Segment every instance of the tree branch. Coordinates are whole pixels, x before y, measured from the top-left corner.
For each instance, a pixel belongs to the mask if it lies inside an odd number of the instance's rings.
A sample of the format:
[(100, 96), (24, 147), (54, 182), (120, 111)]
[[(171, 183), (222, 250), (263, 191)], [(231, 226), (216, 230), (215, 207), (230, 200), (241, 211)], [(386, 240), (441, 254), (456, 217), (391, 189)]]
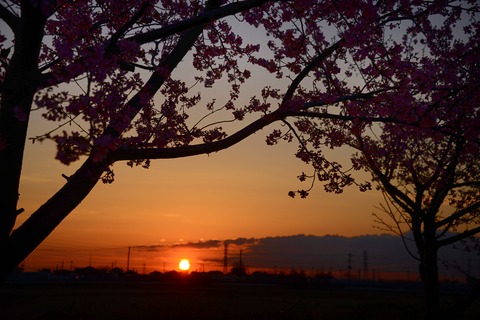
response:
[(14, 33), (16, 33), (19, 26), (20, 20), (20, 18), (13, 13), (4, 6), (6, 5), (0, 4), (0, 19), (2, 19), (10, 28), (13, 32)]
[[(123, 112), (122, 123), (116, 123), (112, 122), (105, 130), (105, 134), (119, 137), (145, 104), (145, 101), (150, 101), (163, 84), (168, 76), (177, 66), (191, 49), (206, 25), (200, 25), (186, 31), (181, 37), (174, 48), (159, 66), (152, 74), (148, 80), (138, 92), (127, 102)], [(206, 5), (205, 12), (214, 9), (219, 2), (218, 0), (209, 0)]]
[(468, 182), (457, 183), (452, 186), (452, 188), (472, 187), (480, 187), (480, 181), (466, 181)]
[(126, 41), (134, 41), (140, 44), (144, 44), (173, 35), (199, 25), (206, 24), (227, 16), (233, 15), (253, 8), (258, 7), (270, 2), (288, 2), (288, 0), (246, 0), (225, 5), (215, 9), (209, 10), (195, 17), (178, 22), (172, 24), (159, 29), (150, 31), (123, 39)]
[[(69, 178), (66, 184), (51, 198), (37, 210), (18, 228), (7, 238), (5, 245), (1, 244), (2, 256), (8, 262), (0, 264), (0, 275), (6, 274), (16, 266), (48, 236), (75, 207), (86, 197), (96, 184), (102, 175), (112, 163), (110, 157), (100, 161), (94, 161), (91, 154), (76, 173)], [(181, 37), (176, 46), (164, 62), (163, 66), (171, 72), (189, 50), (203, 30), (203, 26), (199, 26), (189, 30)], [(128, 107), (133, 108), (128, 115), (132, 119), (141, 108), (140, 95), (147, 93), (153, 95), (163, 83), (165, 77), (156, 71), (138, 94), (128, 102)], [(105, 135), (120, 135), (122, 131), (111, 124), (106, 130)], [(220, 0), (208, 0), (207, 7), (218, 4)]]
[[(349, 101), (364, 100), (372, 98), (377, 94), (382, 93), (387, 91), (389, 89), (380, 89), (369, 92), (361, 92), (348, 95), (345, 95), (341, 97), (336, 99), (333, 103), (338, 103), (341, 102)], [(327, 103), (324, 101), (313, 101), (304, 104), (303, 109), (307, 109), (316, 107), (320, 107), (328, 105), (332, 103)]]
[(373, 175), (378, 179), (383, 187), (385, 192), (392, 198), (392, 201), (396, 202), (405, 212), (409, 214), (412, 219), (412, 226), (414, 226), (415, 208), (416, 208), (415, 203), (410, 197), (392, 184), (390, 178), (384, 174), (369, 155), (368, 153), (364, 152), (364, 142), (361, 136), (357, 136), (358, 141), (358, 145), (352, 145), (352, 147), (362, 152), (367, 163), (368, 169), (372, 171)]
[[(245, 1), (229, 4), (218, 8), (214, 8), (207, 10), (195, 17), (171, 24), (162, 28), (135, 35), (118, 41), (118, 42), (129, 41), (134, 41), (140, 45), (164, 38), (187, 30), (199, 26), (206, 24), (225, 17), (239, 13), (252, 8), (261, 6), (269, 2), (283, 2), (289, 0), (245, 0)], [(85, 60), (85, 56), (81, 56), (69, 65), (64, 67), (61, 73), (64, 75), (69, 74), (69, 80), (79, 76), (85, 72), (83, 68), (78, 68), (78, 63)], [(65, 77), (59, 79), (51, 72), (43, 74), (39, 76), (39, 86), (43, 88), (57, 85), (66, 81)], [(103, 54), (107, 54), (106, 50)]]
[(306, 76), (326, 58), (334, 52), (341, 47), (341, 43), (345, 40), (342, 38), (320, 53), (306, 65), (304, 69), (298, 74), (292, 82), (284, 96), (282, 101), (282, 105), (286, 104), (287, 102), (291, 100), (295, 91)]
[[(450, 151), (448, 147), (444, 152), (444, 156), (439, 160), (436, 172), (431, 176), (431, 182), (438, 179), (442, 171), (446, 173), (446, 176), (437, 188), (432, 198), (427, 214), (432, 215), (436, 215), (452, 187), (454, 183), (456, 176), (456, 169), (458, 164), (458, 160), (461, 154), (462, 147), (461, 142), (457, 141), (455, 145), (454, 155), (451, 158), (447, 168), (443, 170), (444, 161), (448, 156)], [(449, 142), (449, 146), (450, 148), (451, 139)]]
[(75, 209), (94, 187), (103, 173), (108, 167), (110, 163), (104, 161), (101, 163), (95, 162), (89, 157), (80, 168), (70, 177), (65, 185), (53, 196), (44, 204), (33, 213), (22, 225), (12, 232), (2, 252), (2, 262), (0, 265), (0, 276), (6, 270), (11, 270), (16, 266), (46, 238), (61, 222), (71, 211)]
[(463, 216), (475, 210), (476, 210), (480, 209), (480, 202), (477, 202), (473, 204), (458, 211), (454, 213), (442, 220), (437, 222), (436, 224), (436, 228), (439, 228), (452, 223), (456, 220), (460, 219)]
[(108, 43), (106, 46), (106, 53), (114, 47), (116, 47), (116, 45), (120, 39), (128, 30), (130, 28), (140, 19), (145, 12), (149, 5), (149, 3), (148, 2), (144, 2), (138, 10), (131, 18), (131, 19), (124, 24), (112, 35), (108, 41)]
[(285, 111), (288, 117), (301, 117), (321, 119), (327, 119), (347, 121), (352, 121), (357, 120), (371, 123), (375, 122), (386, 123), (403, 123), (397, 119), (392, 117), (376, 117), (354, 116), (328, 113), (326, 112), (304, 111), (292, 111), (288, 110), (290, 111)]
[[(141, 159), (166, 159), (193, 156), (199, 154), (215, 152), (225, 149), (239, 142), (255, 132), (274, 122), (290, 117), (297, 117), (302, 116), (326, 119), (351, 120), (349, 121), (358, 120), (376, 122), (398, 122), (393, 118), (356, 117), (326, 113), (299, 111), (288, 111), (279, 109), (257, 120), (230, 136), (222, 140), (209, 143), (172, 148), (142, 148), (124, 147), (112, 152), (110, 156), (113, 161), (119, 161)], [(366, 96), (363, 94), (350, 96), (353, 98), (360, 96)]]
[(463, 232), (450, 237), (449, 238), (437, 241), (437, 246), (438, 248), (452, 244), (458, 241), (462, 240), (480, 233), (480, 226), (469, 230), (467, 230)]
[(123, 147), (111, 152), (109, 158), (112, 162), (119, 161), (142, 159), (168, 159), (193, 156), (201, 154), (205, 154), (220, 151), (236, 144), (270, 124), (284, 118), (284, 114), (278, 110), (277, 110), (253, 122), (242, 129), (227, 137), (221, 140), (208, 143), (171, 148), (137, 148)]

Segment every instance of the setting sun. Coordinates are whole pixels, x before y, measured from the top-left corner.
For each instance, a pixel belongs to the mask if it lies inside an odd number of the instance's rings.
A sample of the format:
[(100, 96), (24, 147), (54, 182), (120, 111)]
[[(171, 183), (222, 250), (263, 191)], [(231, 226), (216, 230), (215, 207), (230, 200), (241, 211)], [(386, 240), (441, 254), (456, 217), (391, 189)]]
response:
[(179, 264), (179, 268), (184, 271), (186, 271), (190, 268), (190, 264), (188, 260), (186, 259), (182, 259)]

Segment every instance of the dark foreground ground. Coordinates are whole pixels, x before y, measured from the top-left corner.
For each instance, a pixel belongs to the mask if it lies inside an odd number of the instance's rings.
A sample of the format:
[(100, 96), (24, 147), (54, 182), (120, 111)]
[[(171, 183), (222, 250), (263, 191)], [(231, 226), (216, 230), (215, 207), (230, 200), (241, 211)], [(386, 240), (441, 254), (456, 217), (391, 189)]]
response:
[[(21, 319), (49, 319), (53, 320), (68, 319), (116, 319), (243, 319), (370, 319), (420, 319), (423, 313), (422, 298), (419, 293), (364, 289), (332, 288), (328, 289), (292, 288), (276, 285), (241, 284), (221, 283), (194, 285), (190, 283), (108, 283), (102, 284), (80, 283), (68, 284), (17, 284), (0, 287), (0, 320)], [(476, 303), (462, 319), (480, 319), (480, 303)]]

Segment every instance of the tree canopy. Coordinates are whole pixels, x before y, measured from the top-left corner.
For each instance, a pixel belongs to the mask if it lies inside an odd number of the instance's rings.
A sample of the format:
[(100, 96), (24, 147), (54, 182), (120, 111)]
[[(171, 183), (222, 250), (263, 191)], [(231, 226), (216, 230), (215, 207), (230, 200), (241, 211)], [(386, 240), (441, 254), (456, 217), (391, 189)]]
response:
[[(346, 185), (356, 184), (363, 191), (371, 187), (369, 182), (355, 181), (350, 171), (325, 156), (324, 149), (351, 145), (363, 153), (352, 158), (354, 170), (367, 168), (388, 194), (398, 200), (403, 210), (410, 209), (412, 203), (438, 210), (446, 198), (457, 212), (471, 206), (478, 213), (478, 138), (480, 133), (478, 103), (479, 9), (477, 1), (443, 1), (277, 0), (209, 1), (134, 0), (119, 2), (111, 0), (8, 0), (0, 4), (0, 17), (6, 27), (0, 36), (0, 86), (1, 94), (0, 127), (0, 248), (4, 254), (0, 273), (4, 276), (28, 255), (89, 193), (99, 180), (108, 183), (114, 180), (112, 165), (119, 161), (148, 168), (150, 160), (183, 157), (214, 152), (230, 147), (275, 122), (283, 123), (283, 130), (276, 128), (267, 136), (267, 144), (275, 144), (282, 140), (300, 143), (296, 157), (314, 166), (315, 179), (322, 181), (327, 191), (340, 193)], [(56, 159), (66, 164), (81, 160), (81, 167), (66, 179), (65, 185), (31, 215), (21, 226), (13, 230), (17, 215), (23, 211), (18, 205), (18, 194), (25, 143), (52, 140), (57, 144)], [(27, 137), (30, 116), (39, 112), (52, 129), (39, 136)], [(255, 28), (263, 40), (256, 44), (241, 30), (244, 25)], [(455, 224), (448, 217), (441, 226), (449, 231)], [(255, 93), (244, 88), (251, 82), (260, 83)], [(412, 199), (412, 194), (420, 189), (422, 199)], [(437, 187), (446, 183), (453, 186), (446, 191)], [(307, 196), (308, 189), (289, 194)], [(301, 174), (299, 179), (304, 180), (310, 175)], [(477, 216), (468, 222), (478, 223)], [(466, 218), (458, 212), (455, 217)]]

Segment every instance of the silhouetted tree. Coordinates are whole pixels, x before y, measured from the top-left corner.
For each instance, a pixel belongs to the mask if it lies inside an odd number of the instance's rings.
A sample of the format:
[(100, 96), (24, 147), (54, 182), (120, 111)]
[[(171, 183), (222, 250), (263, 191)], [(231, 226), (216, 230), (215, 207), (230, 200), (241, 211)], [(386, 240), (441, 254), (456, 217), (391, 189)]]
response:
[[(267, 138), (267, 144), (275, 144), (280, 140), (291, 141), (299, 132), (311, 138), (303, 143), (295, 156), (315, 166), (318, 179), (324, 182), (327, 191), (340, 192), (344, 186), (356, 183), (365, 191), (370, 184), (356, 182), (338, 163), (327, 160), (321, 149), (352, 143), (351, 133), (361, 133), (375, 123), (403, 124), (425, 127), (423, 112), (436, 106), (437, 97), (457, 97), (476, 88), (478, 69), (474, 62), (478, 49), (478, 8), (475, 2), (369, 1), (280, 0), (200, 1), (129, 0), (121, 2), (110, 0), (7, 0), (0, 3), (0, 17), (6, 27), (0, 36), (0, 251), (2, 255), (0, 274), (2, 279), (33, 251), (89, 193), (100, 180), (106, 183), (113, 182), (113, 163), (121, 161), (148, 167), (151, 159), (176, 158), (214, 152), (230, 147), (274, 122), (281, 122), (285, 127), (274, 129)], [(40, 136), (30, 137), (32, 142), (53, 141), (57, 144), (56, 159), (65, 164), (82, 161), (78, 169), (66, 178), (65, 185), (14, 230), (17, 215), (23, 211), (19, 206), (19, 187), (30, 116), (35, 112), (40, 113), (52, 129)], [(260, 54), (260, 45), (244, 43), (236, 28), (243, 23), (254, 27), (266, 37)], [(435, 77), (460, 64), (465, 65), (466, 79), (452, 75), (457, 82), (451, 84), (447, 72), (440, 87)], [(261, 77), (266, 85), (255, 92), (244, 91), (243, 86), (253, 77)], [(210, 87), (229, 94), (225, 100), (204, 98)], [(191, 73), (191, 78), (175, 73), (182, 62)], [(453, 40), (453, 32), (462, 27), (465, 37)], [(241, 128), (227, 124), (241, 121), (248, 122)], [(193, 110), (202, 115), (198, 121), (192, 120)], [(473, 125), (470, 134), (478, 134), (478, 126)], [(315, 151), (307, 150), (309, 142)]]
[[(439, 296), (438, 249), (474, 237), (480, 232), (480, 107), (478, 103), (480, 96), (479, 27), (468, 24), (467, 2), (449, 3), (444, 7), (438, 2), (437, 10), (443, 17), (432, 18), (421, 10), (410, 13), (405, 21), (408, 33), (395, 40), (397, 51), (383, 51), (384, 34), (379, 38), (378, 49), (373, 52), (365, 51), (356, 53), (370, 56), (370, 62), (361, 68), (362, 85), (373, 91), (383, 91), (374, 98), (364, 101), (349, 101), (339, 108), (339, 115), (352, 116), (352, 122), (346, 122), (341, 119), (316, 121), (306, 118), (296, 122), (296, 132), (305, 161), (313, 164), (318, 178), (322, 179), (326, 173), (322, 161), (316, 160), (325, 145), (333, 148), (342, 145), (351, 147), (359, 151), (352, 158), (353, 169), (363, 168), (371, 173), (374, 181), (386, 198), (381, 208), (392, 219), (393, 223), (376, 214), (376, 219), (383, 227), (402, 236), (407, 244), (406, 234), (412, 234), (415, 249), (409, 251), (413, 257), (419, 261), (419, 272), (424, 285), (428, 319), (436, 319), (444, 315), (455, 316), (480, 294), (480, 283), (476, 284), (472, 291), (449, 312), (440, 309)], [(383, 114), (392, 120), (381, 123), (369, 121), (368, 116), (377, 117)], [(471, 12), (472, 16), (478, 17), (478, 7)], [(391, 68), (392, 61), (398, 61), (398, 68)], [(304, 180), (309, 177), (303, 173), (299, 179)], [(382, 90), (387, 87), (395, 88), (395, 91)], [(329, 112), (332, 107), (326, 107), (324, 112)], [(454, 22), (459, 24), (457, 28), (453, 28)], [(308, 194), (307, 190), (298, 193)]]
[[(452, 99), (443, 99), (442, 104), (455, 111), (457, 119), (451, 122), (441, 117), (435, 119), (436, 125), (441, 124), (442, 129), (432, 131), (416, 128), (407, 128), (393, 125), (384, 127), (381, 135), (375, 139), (370, 136), (358, 136), (357, 146), (361, 153), (357, 160), (370, 170), (384, 195), (385, 203), (380, 207), (391, 219), (393, 224), (376, 214), (376, 220), (385, 228), (402, 236), (407, 249), (412, 256), (419, 261), (419, 272), (424, 285), (427, 306), (433, 317), (441, 315), (439, 301), (438, 251), (443, 247), (471, 239), (480, 232), (480, 161), (479, 138), (468, 134), (473, 120), (478, 122), (478, 107), (474, 106), (473, 113), (466, 113), (463, 103), (473, 99), (478, 101), (478, 88), (476, 93), (467, 91)], [(458, 315), (457, 309), (467, 301), (471, 301), (480, 294), (480, 282), (477, 282), (469, 296), (459, 303), (452, 315)], [(416, 250), (411, 250), (408, 244), (414, 242)]]

